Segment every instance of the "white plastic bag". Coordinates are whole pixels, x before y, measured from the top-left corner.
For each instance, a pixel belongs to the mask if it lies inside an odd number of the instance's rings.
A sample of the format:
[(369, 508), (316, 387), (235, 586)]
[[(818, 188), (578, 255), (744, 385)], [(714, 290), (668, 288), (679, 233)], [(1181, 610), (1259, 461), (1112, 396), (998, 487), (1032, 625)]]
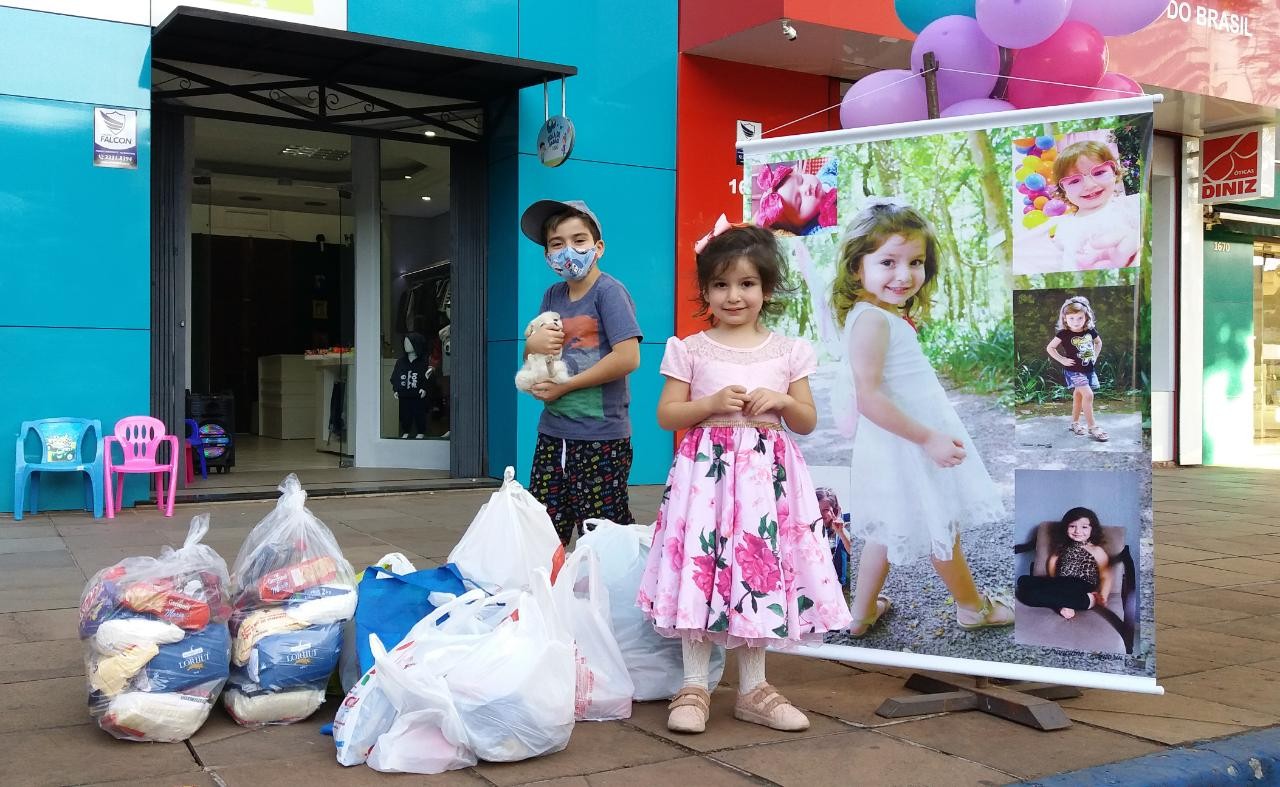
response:
[[(395, 710), (381, 689), (376, 664), (351, 687), (338, 710), (333, 725), (333, 735), (338, 763), (345, 766), (357, 765), (365, 762), (378, 737), (389, 728), (395, 717)], [(382, 649), (379, 642), (377, 649)]]
[(432, 774), (473, 766), (477, 763), (476, 753), (470, 748), (466, 731), (445, 680), (428, 669), (406, 670), (384, 651), (375, 635), (371, 635), (371, 649), (374, 654), (380, 693), (394, 710), (394, 717), (386, 730), (380, 734), (368, 755), (367, 764), (377, 771)]
[[(322, 697), (341, 652), (341, 626), (355, 610), (356, 592), (354, 573), (330, 530), (305, 507), (306, 494), (295, 474), (289, 474), (279, 486), (281, 495), (274, 509), (252, 529), (238, 553), (231, 574), (231, 594), (235, 610), (231, 619), (234, 658), (230, 681), (236, 692), (227, 691), (224, 702), (237, 721), (248, 726), (299, 721), (320, 705), (313, 702), (316, 692)], [(274, 691), (286, 695), (276, 702), (266, 697)]]
[(580, 545), (567, 560), (553, 587), (553, 594), (558, 612), (575, 639), (576, 681), (575, 718), (579, 720), (609, 720), (629, 718), (635, 688), (610, 623), (610, 598), (602, 579), (598, 557), (592, 547)]
[[(578, 549), (589, 547), (598, 555), (603, 583), (608, 593), (611, 624), (615, 638), (634, 686), (633, 700), (640, 701), (670, 699), (683, 685), (683, 655), (680, 640), (660, 635), (637, 605), (636, 598), (644, 571), (652, 538), (652, 526), (620, 525), (607, 520), (590, 519), (585, 521), (588, 532), (577, 541)], [(712, 653), (709, 676), (710, 686), (713, 690), (722, 676), (724, 665), (724, 650), (716, 646)]]
[(89, 685), (89, 711), (101, 728), (116, 737), (129, 740), (174, 741), (192, 736), (203, 723), (228, 677), (228, 576), (225, 562), (212, 548), (200, 543), (209, 530), (209, 515), (203, 514), (192, 519), (184, 545), (177, 550), (164, 546), (159, 557), (130, 557), (96, 573), (87, 584), (81, 598), (79, 632), (85, 647), (86, 673)]
[(529, 588), (534, 570), (541, 569), (554, 577), (564, 558), (564, 551), (545, 508), (514, 479), (514, 468), (506, 467), (502, 485), (481, 508), (458, 543), (449, 555), (449, 562), (456, 564), (461, 574), (487, 590)]

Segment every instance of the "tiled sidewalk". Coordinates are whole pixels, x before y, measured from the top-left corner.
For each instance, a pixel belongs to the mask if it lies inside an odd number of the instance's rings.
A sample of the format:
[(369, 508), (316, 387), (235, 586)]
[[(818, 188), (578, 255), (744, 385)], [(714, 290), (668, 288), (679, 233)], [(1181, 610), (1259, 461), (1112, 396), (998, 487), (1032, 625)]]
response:
[[(129, 511), (110, 523), (72, 512), (28, 517), (21, 523), (0, 517), (0, 783), (7, 785), (351, 785), (400, 783), (605, 785), (694, 784), (1001, 784), (1136, 757), (1180, 743), (1280, 724), (1280, 529), (1274, 472), (1210, 469), (1157, 471), (1156, 488), (1158, 667), (1165, 697), (1092, 691), (1064, 703), (1076, 724), (1064, 732), (1040, 733), (975, 712), (896, 721), (876, 717), (873, 710), (888, 696), (902, 693), (902, 672), (770, 655), (769, 678), (812, 717), (810, 731), (790, 736), (732, 720), (732, 686), (716, 692), (710, 729), (702, 736), (677, 736), (665, 730), (665, 703), (639, 704), (628, 722), (579, 724), (566, 752), (521, 763), (483, 766), (430, 778), (381, 775), (364, 767), (344, 769), (334, 761), (332, 741), (317, 730), (333, 716), (332, 704), (306, 723), (249, 732), (231, 723), (219, 708), (189, 744), (134, 744), (115, 741), (91, 724), (85, 708), (83, 666), (74, 610), (87, 575), (125, 556), (157, 553), (161, 544), (181, 544), (190, 517), (204, 510), (213, 514), (210, 542), (230, 563), (249, 529), (271, 508), (271, 502), (181, 506), (170, 521), (147, 509)], [(488, 494), (488, 490), (313, 500), (310, 507), (331, 527), (352, 563), (364, 565), (390, 551), (403, 551), (421, 567), (441, 562)], [(646, 486), (632, 491), (636, 517), (652, 518), (660, 490)]]

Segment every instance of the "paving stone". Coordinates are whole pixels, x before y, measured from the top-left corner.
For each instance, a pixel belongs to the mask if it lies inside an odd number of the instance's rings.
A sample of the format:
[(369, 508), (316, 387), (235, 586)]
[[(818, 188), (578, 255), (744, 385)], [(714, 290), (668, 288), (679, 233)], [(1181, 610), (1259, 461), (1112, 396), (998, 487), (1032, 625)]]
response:
[(1257, 583), (1234, 588), (1242, 592), (1265, 596), (1273, 598), (1280, 598), (1280, 582), (1269, 582), (1265, 583)]
[[(236, 726), (240, 733), (230, 729), (220, 722), (208, 723), (189, 741), (205, 767), (217, 769), (251, 763), (261, 763), (263, 767), (275, 768), (274, 762), (287, 760), (296, 762), (329, 760), (337, 768), (333, 738), (319, 734), (319, 727), (332, 721), (336, 710), (336, 701), (330, 701), (309, 718), (298, 723), (286, 725), (272, 725), (253, 730)], [(224, 711), (216, 709), (210, 716), (221, 715)]]
[(1179, 627), (1205, 627), (1205, 624), (1226, 621), (1230, 621), (1251, 617), (1249, 613), (1220, 609), (1175, 601), (1165, 596), (1155, 606), (1156, 619), (1158, 623)]
[(283, 759), (264, 765), (221, 766), (209, 769), (220, 779), (220, 784), (230, 787), (313, 787), (326, 784), (344, 787), (365, 787), (375, 785), (429, 784), (433, 787), (480, 787), (488, 783), (470, 770), (449, 771), (443, 774), (427, 776), (417, 776), (380, 773), (364, 765), (344, 768), (331, 756), (327, 762), (309, 758), (293, 760)]
[(605, 722), (589, 722), (576, 724), (567, 749), (555, 754), (515, 763), (482, 763), (474, 770), (486, 779), (497, 785), (514, 785), (561, 777), (582, 775), (674, 759), (686, 756), (686, 751), (624, 724)]
[(1219, 587), (1237, 585), (1258, 581), (1256, 576), (1194, 563), (1188, 563), (1164, 565), (1158, 563), (1153, 570), (1156, 576), (1165, 577), (1198, 583), (1203, 585)]
[(1201, 698), (1192, 697), (1168, 691), (1164, 695), (1142, 694), (1097, 690), (1085, 690), (1081, 697), (1059, 701), (1064, 708), (1134, 715), (1145, 718), (1185, 720), (1246, 727), (1264, 727), (1280, 724), (1280, 706), (1269, 712), (1260, 712)]
[(880, 729), (883, 734), (918, 743), (929, 748), (957, 756), (1026, 778), (1031, 778), (1139, 756), (1159, 751), (1162, 747), (1121, 734), (1078, 725), (1048, 734), (980, 712), (972, 711), (924, 719)]
[(1262, 669), (1275, 672), (1280, 672), (1280, 659), (1271, 660), (1252, 664), (1250, 666), (1256, 669)]
[(1265, 579), (1280, 579), (1280, 564), (1248, 557), (1232, 557), (1199, 561), (1196, 565), (1222, 569)]
[[(592, 787), (651, 787), (655, 785), (687, 785), (691, 787), (731, 787), (737, 785), (758, 784), (758, 781), (730, 767), (699, 757), (687, 757), (664, 762), (591, 774), (584, 782)], [(542, 782), (539, 787), (555, 784), (559, 787), (559, 782)]]
[(59, 609), (38, 611), (6, 613), (0, 614), (0, 637), (10, 634), (14, 637), (16, 642), (37, 642), (51, 640), (68, 639), (78, 636), (79, 613), (77, 609)]
[(20, 554), (34, 552), (60, 551), (66, 548), (61, 537), (53, 536), (49, 537), (0, 539), (0, 554)]
[(1158, 652), (1156, 659), (1157, 676), (1161, 679), (1197, 672), (1201, 672), (1232, 665), (1226, 663), (1163, 652)]
[(27, 587), (10, 590), (0, 590), (0, 613), (39, 610), (49, 610), (71, 608), (78, 608), (82, 586), (76, 587), (61, 586), (53, 588), (37, 588)]
[(713, 758), (780, 784), (793, 785), (846, 787), (851, 784), (866, 785), (893, 785), (897, 787), (924, 787), (1003, 784), (1014, 780), (1011, 776), (979, 764), (962, 760), (870, 730), (855, 730), (845, 733), (719, 752)]
[(80, 569), (74, 566), (62, 568), (28, 567), (3, 569), (0, 573), (0, 590), (12, 590), (26, 588), (72, 587), (78, 583), (82, 584), (87, 580)]
[(43, 552), (4, 554), (0, 554), (0, 573), (15, 569), (56, 568), (76, 568), (77, 564), (69, 551), (61, 550)]
[(1253, 639), (1276, 643), (1280, 643), (1280, 615), (1254, 617), (1199, 626), (1201, 629)]
[(0, 646), (0, 684), (74, 676), (85, 676), (82, 644), (79, 639), (61, 639), (43, 642), (25, 642)]
[(1157, 604), (1157, 611), (1166, 601), (1171, 601), (1226, 611), (1238, 612), (1254, 615), (1280, 614), (1280, 598), (1251, 593), (1243, 589), (1225, 589), (1207, 588), (1164, 595)]
[(0, 520), (0, 540), (38, 538), (53, 538), (59, 535), (56, 528), (52, 523), (46, 522), (27, 516), (20, 522)]
[(1172, 678), (1164, 682), (1165, 690), (1188, 696), (1248, 709), (1263, 713), (1273, 713), (1280, 708), (1280, 673), (1244, 666), (1234, 666), (1215, 670)]
[(1161, 596), (1168, 593), (1174, 593), (1205, 589), (1207, 586), (1197, 583), (1155, 575), (1154, 579), (1155, 585), (1156, 595)]
[(82, 785), (81, 787), (168, 787), (222, 787), (212, 774), (207, 772), (193, 773), (186, 772), (177, 774), (139, 779), (133, 778), (122, 780), (106, 782), (99, 782), (89, 785)]
[(1164, 544), (1157, 538), (1156, 545), (1156, 557), (1159, 562), (1169, 564), (1176, 563), (1193, 562), (1206, 559), (1205, 551)]
[(202, 772), (183, 743), (142, 743), (117, 741), (94, 725), (85, 724), (51, 729), (38, 729), (0, 734), (0, 752), (6, 752), (0, 763), (6, 787), (49, 787), (119, 781), (133, 782), (162, 775), (174, 775), (169, 784), (180, 785), (186, 781), (186, 773), (198, 779)]
[(1074, 721), (1119, 732), (1171, 746), (1244, 732), (1248, 727), (1182, 719), (1168, 719), (1141, 715), (1077, 709), (1068, 709), (1067, 714)]
[(93, 723), (87, 708), (87, 684), (82, 674), (77, 676), (7, 683), (0, 683), (0, 733), (13, 733), (31, 730)]
[(875, 715), (875, 711), (887, 698), (916, 694), (904, 688), (902, 680), (895, 677), (878, 673), (861, 673), (838, 678), (809, 682), (788, 688), (787, 697), (798, 708), (832, 717), (861, 726), (881, 726), (894, 721)]
[(803, 733), (787, 733), (740, 721), (732, 717), (737, 690), (723, 685), (712, 694), (711, 712), (706, 730), (702, 734), (690, 735), (670, 732), (666, 726), (668, 711), (666, 701), (633, 704), (632, 716), (624, 723), (697, 752), (706, 752), (749, 745), (829, 734), (849, 729), (839, 722), (817, 714), (809, 714), (811, 728)]
[(1192, 628), (1175, 628), (1160, 632), (1157, 648), (1157, 663), (1161, 652), (1213, 660), (1224, 664), (1239, 665), (1280, 657), (1280, 644)]

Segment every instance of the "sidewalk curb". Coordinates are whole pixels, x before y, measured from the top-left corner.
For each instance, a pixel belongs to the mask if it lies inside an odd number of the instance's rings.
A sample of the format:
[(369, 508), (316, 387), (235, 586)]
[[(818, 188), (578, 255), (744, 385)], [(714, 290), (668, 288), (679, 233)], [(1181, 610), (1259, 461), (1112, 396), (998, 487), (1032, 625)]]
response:
[(1137, 784), (1167, 787), (1182, 785), (1209, 787), (1218, 785), (1267, 784), (1280, 784), (1280, 727), (1272, 727), (1157, 753), (1129, 760), (1061, 774), (1049, 778), (1027, 781), (1020, 784), (1036, 787), (1127, 785)]

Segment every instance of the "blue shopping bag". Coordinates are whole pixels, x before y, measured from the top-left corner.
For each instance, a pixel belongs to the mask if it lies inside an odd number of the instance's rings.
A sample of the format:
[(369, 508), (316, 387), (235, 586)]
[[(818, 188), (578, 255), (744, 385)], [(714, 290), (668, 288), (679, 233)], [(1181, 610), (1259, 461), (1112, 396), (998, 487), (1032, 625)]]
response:
[(398, 575), (377, 566), (371, 566), (365, 571), (359, 586), (355, 620), (357, 657), (361, 674), (373, 666), (373, 657), (369, 647), (369, 634), (376, 634), (389, 652), (397, 646), (413, 626), (436, 608), (429, 600), (429, 594), (437, 592), (460, 595), (467, 591), (468, 586), (455, 565), (450, 563), (440, 567)]

